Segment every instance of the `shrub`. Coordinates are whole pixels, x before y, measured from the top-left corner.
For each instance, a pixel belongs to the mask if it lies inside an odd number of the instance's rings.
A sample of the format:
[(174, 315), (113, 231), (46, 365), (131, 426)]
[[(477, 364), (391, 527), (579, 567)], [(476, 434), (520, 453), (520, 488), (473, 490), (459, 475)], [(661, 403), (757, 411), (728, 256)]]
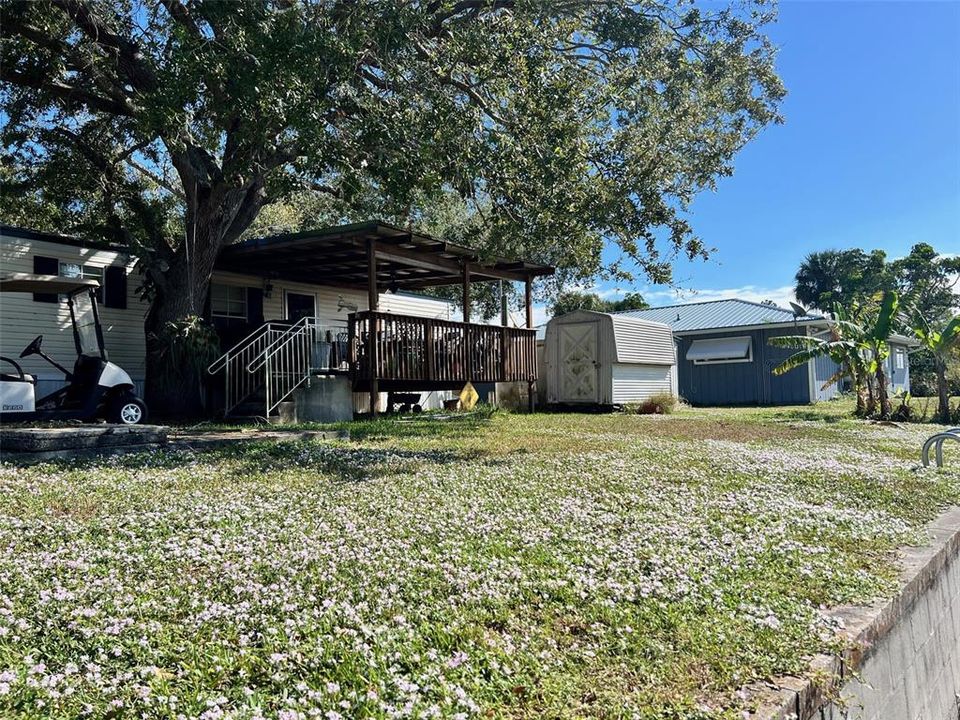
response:
[(677, 398), (669, 393), (658, 393), (641, 402), (638, 406), (636, 412), (639, 414), (670, 414), (675, 410), (677, 403)]

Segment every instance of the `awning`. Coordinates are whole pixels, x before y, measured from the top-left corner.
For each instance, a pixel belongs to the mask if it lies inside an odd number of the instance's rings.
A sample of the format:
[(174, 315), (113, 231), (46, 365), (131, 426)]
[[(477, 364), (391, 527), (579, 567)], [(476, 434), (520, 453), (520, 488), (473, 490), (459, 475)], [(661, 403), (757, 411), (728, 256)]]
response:
[(10, 273), (0, 276), (0, 292), (13, 292), (59, 294), (68, 294), (81, 289), (99, 287), (99, 282), (91, 278), (84, 279), (80, 278), (73, 278), (51, 275), (41, 275), (25, 273)]
[(503, 280), (523, 281), (535, 277), (554, 274), (553, 267), (519, 260), (481, 256), (477, 251), (419, 233), (377, 222), (369, 222), (255, 239), (229, 246), (222, 251), (216, 265), (219, 270), (318, 284), (362, 288), (368, 287), (370, 267), (367, 251), (369, 242), (375, 245), (377, 286), (382, 289), (418, 291), (425, 288), (461, 284), (467, 267), (472, 282)]
[(699, 339), (693, 341), (686, 354), (686, 359), (695, 362), (717, 362), (743, 360), (749, 360), (751, 356), (751, 337), (731, 337), (729, 338)]

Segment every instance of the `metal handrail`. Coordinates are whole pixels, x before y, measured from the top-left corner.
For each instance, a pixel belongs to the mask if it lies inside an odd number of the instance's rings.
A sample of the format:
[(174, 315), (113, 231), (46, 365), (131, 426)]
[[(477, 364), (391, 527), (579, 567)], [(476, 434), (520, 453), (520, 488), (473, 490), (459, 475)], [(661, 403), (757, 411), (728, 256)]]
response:
[(222, 370), (231, 359), (246, 351), (249, 346), (254, 344), (268, 333), (286, 330), (290, 325), (286, 323), (280, 323), (270, 322), (263, 324), (211, 363), (207, 368), (207, 372), (214, 375)]
[(310, 316), (305, 316), (291, 325), (286, 326), (286, 332), (278, 336), (265, 347), (263, 351), (248, 364), (246, 368), (248, 372), (256, 372), (265, 364), (267, 356), (276, 353), (279, 346), (288, 341), (294, 336), (315, 322), (317, 318)]
[(938, 468), (943, 468), (943, 443), (947, 440), (954, 440), (960, 442), (960, 428), (950, 428), (950, 429), (937, 433), (930, 437), (924, 444), (921, 453), (921, 460), (924, 467), (928, 467), (930, 459), (929, 457), (930, 449), (933, 448), (935, 452), (935, 461)]
[(248, 365), (248, 372), (256, 372), (263, 367), (266, 393), (266, 412), (268, 416), (275, 409), (297, 388), (308, 380), (313, 370), (322, 367), (313, 363), (313, 351), (321, 334), (330, 333), (331, 337), (330, 344), (334, 344), (333, 335), (341, 327), (324, 325), (319, 318), (308, 316), (298, 321), (285, 333), (274, 340), (263, 352)]

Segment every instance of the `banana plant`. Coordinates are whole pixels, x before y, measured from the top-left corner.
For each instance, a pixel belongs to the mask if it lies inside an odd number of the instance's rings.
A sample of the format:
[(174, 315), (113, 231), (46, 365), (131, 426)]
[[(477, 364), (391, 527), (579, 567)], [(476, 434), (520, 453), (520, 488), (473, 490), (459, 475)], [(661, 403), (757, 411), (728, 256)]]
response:
[(781, 347), (800, 348), (798, 352), (788, 358), (773, 370), (774, 374), (782, 374), (818, 357), (830, 357), (840, 368), (825, 384), (824, 388), (844, 377), (851, 377), (857, 396), (857, 412), (861, 415), (872, 415), (878, 403), (881, 418), (888, 418), (892, 410), (888, 389), (885, 362), (890, 353), (889, 340), (895, 329), (899, 308), (899, 295), (893, 291), (887, 291), (882, 294), (877, 314), (868, 325), (850, 319), (859, 313), (857, 307), (849, 314), (839, 307), (835, 307), (833, 320), (827, 338), (812, 336), (785, 336), (770, 339), (770, 343)]
[(886, 371), (886, 360), (890, 355), (889, 338), (894, 332), (899, 319), (899, 294), (894, 291), (884, 291), (881, 296), (879, 309), (872, 325), (865, 328), (864, 339), (864, 349), (868, 353), (869, 371), (876, 377), (876, 386), (877, 400), (880, 407), (880, 418), (887, 419), (891, 414), (892, 408), (888, 390), (888, 381)]
[(866, 378), (869, 371), (867, 360), (862, 352), (864, 332), (859, 326), (846, 319), (845, 313), (838, 306), (834, 311), (835, 320), (831, 325), (825, 337), (804, 335), (774, 337), (769, 340), (772, 345), (799, 350), (773, 369), (774, 375), (781, 375), (820, 357), (828, 357), (838, 366), (838, 370), (822, 385), (824, 389), (846, 377), (850, 379), (856, 395), (858, 416), (872, 412), (872, 393), (867, 393)]
[(931, 351), (933, 358), (938, 390), (938, 421), (944, 424), (948, 424), (950, 420), (949, 389), (947, 378), (947, 367), (950, 354), (960, 346), (960, 316), (956, 316), (949, 320), (941, 330), (933, 329), (918, 310), (913, 317), (913, 331), (924, 347)]

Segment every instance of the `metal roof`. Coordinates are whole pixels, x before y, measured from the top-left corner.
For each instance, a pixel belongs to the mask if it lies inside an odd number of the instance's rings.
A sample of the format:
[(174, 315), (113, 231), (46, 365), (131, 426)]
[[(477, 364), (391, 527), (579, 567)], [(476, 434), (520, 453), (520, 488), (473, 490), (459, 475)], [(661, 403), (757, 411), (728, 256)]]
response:
[(641, 310), (622, 311), (620, 314), (651, 321), (659, 322), (669, 325), (675, 333), (754, 326), (792, 324), (796, 322), (826, 321), (822, 316), (814, 315), (795, 316), (792, 311), (778, 306), (751, 302), (739, 299), (723, 299), (718, 300), (666, 306)]

